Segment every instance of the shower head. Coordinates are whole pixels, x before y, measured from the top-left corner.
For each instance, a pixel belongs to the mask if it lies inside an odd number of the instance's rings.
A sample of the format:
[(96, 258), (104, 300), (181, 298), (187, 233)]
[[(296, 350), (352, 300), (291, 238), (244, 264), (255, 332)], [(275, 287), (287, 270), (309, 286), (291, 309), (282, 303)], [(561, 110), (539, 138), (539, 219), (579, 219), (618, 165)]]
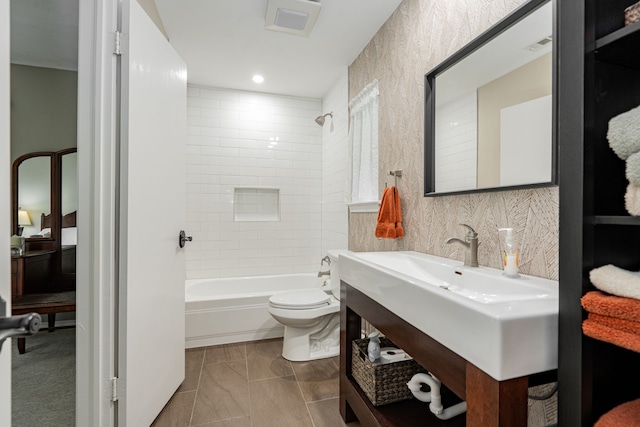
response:
[(333, 117), (333, 112), (332, 112), (319, 116), (315, 119), (315, 121), (318, 125), (323, 126), (325, 122), (325, 118), (326, 116), (330, 116)]

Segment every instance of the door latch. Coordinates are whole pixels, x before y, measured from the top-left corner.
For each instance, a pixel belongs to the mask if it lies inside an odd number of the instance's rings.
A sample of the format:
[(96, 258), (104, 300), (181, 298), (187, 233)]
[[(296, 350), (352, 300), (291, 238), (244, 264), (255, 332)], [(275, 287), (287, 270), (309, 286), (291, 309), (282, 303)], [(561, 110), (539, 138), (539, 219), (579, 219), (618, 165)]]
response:
[(190, 242), (192, 241), (192, 236), (186, 236), (186, 234), (184, 230), (181, 230), (179, 234), (179, 246), (180, 248), (184, 248), (187, 241)]
[(0, 352), (5, 339), (12, 337), (21, 337), (33, 335), (40, 329), (41, 319), (40, 315), (37, 313), (30, 313), (22, 315), (6, 317), (6, 302), (0, 295)]

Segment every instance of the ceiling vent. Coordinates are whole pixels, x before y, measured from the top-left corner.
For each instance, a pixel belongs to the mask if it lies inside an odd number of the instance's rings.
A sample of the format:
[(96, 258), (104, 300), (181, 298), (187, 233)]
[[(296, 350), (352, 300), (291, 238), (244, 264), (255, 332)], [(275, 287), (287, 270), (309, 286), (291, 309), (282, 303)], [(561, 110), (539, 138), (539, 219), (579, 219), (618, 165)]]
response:
[(321, 5), (319, 1), (305, 0), (268, 0), (268, 3), (265, 20), (265, 28), (271, 30), (308, 37), (315, 23), (320, 11)]
[(532, 44), (525, 47), (524, 49), (530, 51), (530, 52), (534, 52), (546, 46), (550, 43), (552, 42), (552, 36), (550, 35)]

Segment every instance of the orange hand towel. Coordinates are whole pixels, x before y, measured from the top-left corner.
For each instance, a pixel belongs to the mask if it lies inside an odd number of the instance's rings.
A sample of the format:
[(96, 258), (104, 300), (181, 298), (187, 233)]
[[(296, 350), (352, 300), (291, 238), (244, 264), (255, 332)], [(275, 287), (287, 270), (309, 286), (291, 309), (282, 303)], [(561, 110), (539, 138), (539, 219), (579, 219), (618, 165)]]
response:
[(384, 190), (378, 215), (377, 224), (375, 232), (375, 236), (379, 238), (386, 238), (395, 239), (396, 237), (395, 223), (396, 217), (395, 208), (394, 187), (389, 187)]
[(640, 398), (632, 401), (619, 405), (606, 413), (594, 424), (594, 427), (618, 427), (622, 426), (629, 427), (640, 427)]
[(402, 215), (400, 197), (398, 189), (394, 186), (394, 193), (395, 213), (396, 217), (395, 220), (396, 238), (404, 237), (404, 230), (402, 224)]
[(640, 335), (633, 333), (625, 332), (618, 329), (603, 325), (596, 321), (589, 319), (585, 319), (582, 324), (582, 330), (585, 335), (595, 339), (613, 344), (636, 352), (640, 352)]
[(592, 291), (585, 294), (581, 299), (582, 306), (586, 311), (612, 317), (638, 322), (640, 322), (640, 300), (609, 295), (599, 291)]
[(375, 232), (376, 237), (381, 238), (388, 238), (392, 239), (404, 237), (404, 230), (402, 226), (402, 217), (399, 192), (396, 187), (389, 187), (384, 189)]

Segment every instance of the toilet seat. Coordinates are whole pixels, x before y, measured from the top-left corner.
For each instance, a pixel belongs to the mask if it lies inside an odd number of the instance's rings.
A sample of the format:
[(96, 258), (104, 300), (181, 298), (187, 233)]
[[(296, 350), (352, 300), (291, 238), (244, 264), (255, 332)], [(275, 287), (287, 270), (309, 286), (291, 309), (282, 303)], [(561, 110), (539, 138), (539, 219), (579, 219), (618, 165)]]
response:
[(294, 310), (305, 310), (319, 308), (329, 305), (331, 301), (331, 296), (317, 288), (313, 288), (313, 289), (285, 292), (271, 296), (269, 299), (270, 306), (276, 308)]

